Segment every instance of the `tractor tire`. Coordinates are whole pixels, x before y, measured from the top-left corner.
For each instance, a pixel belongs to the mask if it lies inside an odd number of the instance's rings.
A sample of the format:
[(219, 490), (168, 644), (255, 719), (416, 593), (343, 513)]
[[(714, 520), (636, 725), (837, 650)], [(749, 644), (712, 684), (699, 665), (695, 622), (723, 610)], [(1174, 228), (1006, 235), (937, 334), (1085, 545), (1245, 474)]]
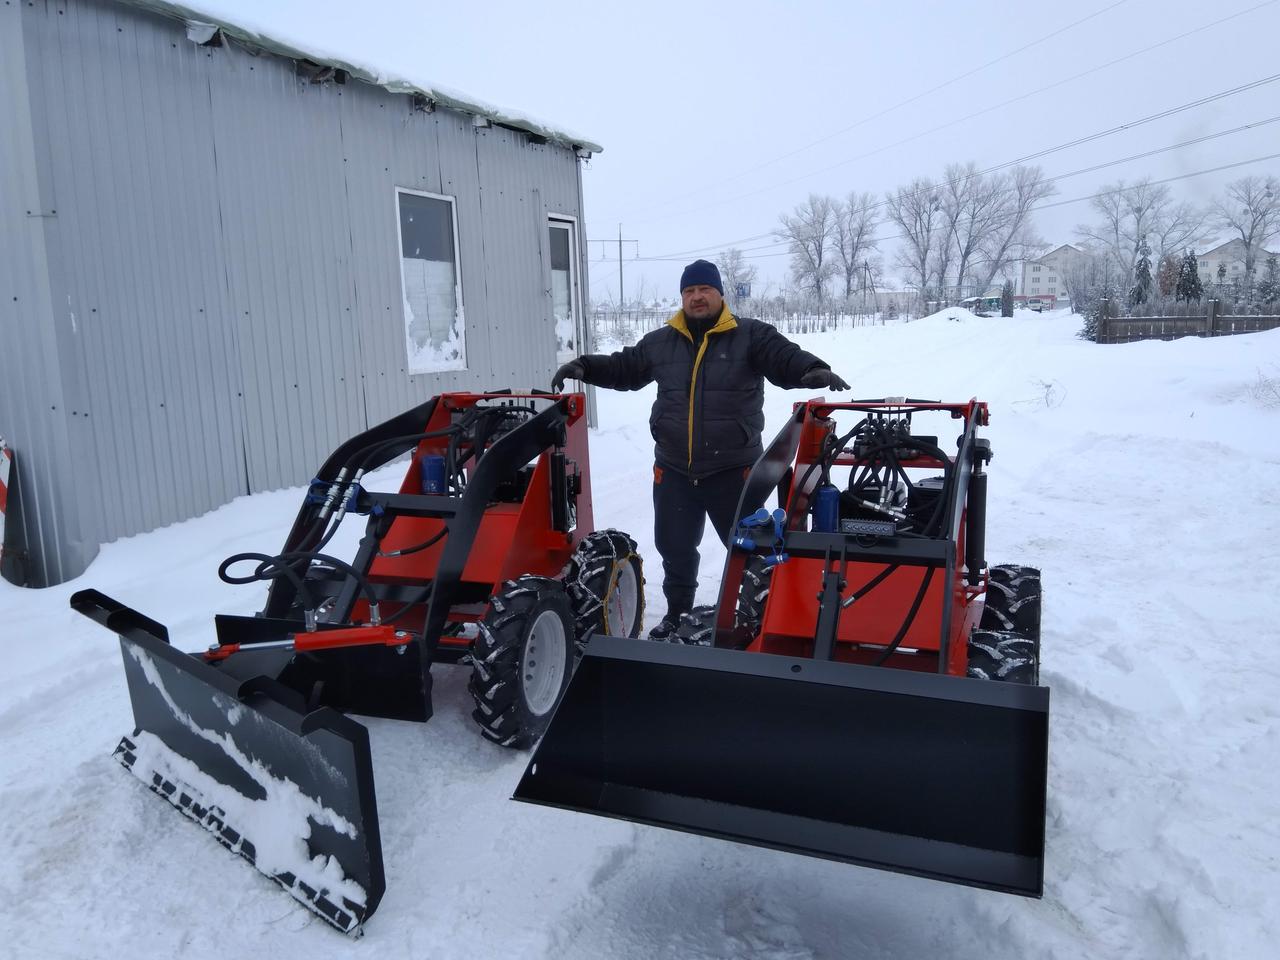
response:
[[(766, 566), (762, 557), (751, 556), (745, 565), (736, 608), (733, 648), (745, 650), (758, 636), (762, 625), (764, 609), (769, 595), (773, 566)], [(685, 613), (669, 641), (686, 645), (710, 646), (714, 643), (716, 605), (696, 606), (691, 613)]]
[(757, 638), (760, 632), (771, 586), (771, 580), (774, 567), (765, 564), (763, 556), (751, 556), (746, 562), (737, 602), (735, 632), (738, 641), (736, 645), (743, 649)]
[(472, 715), (485, 738), (504, 746), (520, 749), (532, 746), (544, 731), (570, 680), (576, 661), (574, 637), (575, 619), (568, 595), (562, 582), (544, 577), (526, 576), (505, 583), (494, 596), (471, 649), (472, 676), (467, 687), (476, 705)]
[(972, 678), (1002, 682), (1035, 685), (1039, 682), (1039, 638), (1006, 631), (978, 629), (971, 633), (968, 645), (968, 666), (967, 675)]
[(592, 635), (598, 633), (636, 638), (642, 628), (645, 608), (643, 566), (635, 541), (624, 533), (611, 529), (590, 533), (579, 544), (564, 574), (564, 581), (575, 617), (575, 642), (579, 656)]
[(714, 640), (716, 607), (711, 605), (700, 605), (694, 607), (692, 611), (681, 615), (680, 622), (669, 642), (695, 646), (711, 646)]
[(1041, 578), (1039, 569), (1016, 565), (999, 565), (991, 568), (983, 614), (979, 629), (1014, 632), (1038, 640), (1040, 632), (1041, 604)]

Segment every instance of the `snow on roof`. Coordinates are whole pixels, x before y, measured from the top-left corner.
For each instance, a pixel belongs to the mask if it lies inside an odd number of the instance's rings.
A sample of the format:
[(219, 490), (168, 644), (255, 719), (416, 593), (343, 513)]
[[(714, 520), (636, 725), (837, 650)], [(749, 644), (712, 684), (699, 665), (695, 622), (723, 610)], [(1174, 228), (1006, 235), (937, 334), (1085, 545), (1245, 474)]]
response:
[[(1239, 236), (1220, 242), (1197, 254), (1196, 257), (1232, 256), (1243, 259), (1244, 253), (1244, 242)], [(1259, 256), (1264, 258), (1277, 255), (1275, 252), (1263, 249), (1259, 251)]]
[(1211, 256), (1217, 254), (1223, 254), (1228, 252), (1227, 248), (1237, 241), (1236, 239), (1229, 239), (1227, 240), (1214, 242), (1196, 256), (1203, 257)]
[(206, 37), (211, 36), (215, 28), (239, 42), (282, 56), (344, 70), (353, 77), (382, 87), (392, 93), (419, 94), (447, 108), (485, 118), (492, 122), (524, 131), (547, 140), (592, 153), (602, 153), (604, 148), (587, 138), (519, 111), (509, 110), (474, 99), (447, 87), (421, 80), (395, 76), (374, 66), (348, 59), (340, 55), (307, 47), (284, 38), (277, 29), (263, 29), (250, 23), (238, 9), (229, 11), (222, 8), (236, 6), (228, 0), (205, 0), (199, 7), (163, 0), (118, 0), (125, 4), (182, 20), (188, 25), (189, 36), (196, 40), (204, 26)]
[(1032, 263), (1038, 263), (1043, 261), (1049, 257), (1064, 251), (1079, 255), (1084, 252), (1070, 243), (1059, 245), (1059, 246), (1030, 261)]

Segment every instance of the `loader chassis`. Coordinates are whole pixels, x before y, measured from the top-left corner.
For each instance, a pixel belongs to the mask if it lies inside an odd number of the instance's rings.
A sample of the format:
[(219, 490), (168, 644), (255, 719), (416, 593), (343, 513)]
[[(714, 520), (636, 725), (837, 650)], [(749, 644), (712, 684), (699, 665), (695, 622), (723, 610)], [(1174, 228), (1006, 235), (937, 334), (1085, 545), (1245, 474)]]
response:
[[(642, 571), (634, 540), (617, 530), (594, 531), (584, 395), (513, 394), (443, 394), (342, 444), (317, 472), (280, 553), (241, 553), (223, 560), (218, 575), (229, 584), (268, 583), (267, 601), (258, 616), (216, 616), (217, 645), (200, 655), (171, 648), (165, 627), (95, 590), (79, 591), (71, 606), (119, 635), (136, 726), (115, 751), (118, 759), (149, 786), (337, 928), (356, 933), (377, 907), (385, 886), (367, 731), (345, 713), (425, 722), (432, 715), (432, 666), (440, 662), (468, 664), (474, 719), (485, 737), (508, 747), (528, 747), (544, 728), (568, 684), (578, 653), (597, 631), (636, 636), (643, 621)], [(368, 518), (354, 558), (345, 561), (324, 551), (341, 523), (353, 513)], [(362, 482), (369, 472), (411, 453), (400, 489), (394, 493), (371, 491)]]
[[(975, 433), (987, 420), (986, 404), (903, 403), (801, 404), (750, 475), (742, 503), (750, 505), (749, 495), (776, 488), (787, 507), (786, 562), (773, 567), (767, 608), (762, 623), (752, 626), (753, 637), (744, 637), (736, 620), (739, 597), (734, 589), (723, 589), (716, 612), (716, 646), (741, 646), (745, 639), (751, 651), (925, 671), (965, 676), (967, 664), (966, 640), (981, 618), (984, 581), (986, 469), (991, 447)], [(848, 447), (830, 449), (838, 439), (834, 414), (841, 410), (881, 423), (897, 445), (893, 460), (902, 471), (942, 472), (942, 484), (916, 483), (901, 513), (916, 507), (937, 515), (932, 529), (922, 536), (903, 522), (842, 497), (840, 520), (860, 533), (807, 530), (814, 493), (826, 467), (856, 470), (868, 459)], [(963, 422), (954, 457), (927, 453), (922, 447), (937, 447), (936, 437), (911, 439), (912, 417), (929, 411), (946, 413)], [(752, 553), (741, 549), (728, 553), (723, 584), (738, 585)]]
[[(1042, 894), (1049, 690), (1038, 685), (1039, 573), (1029, 568), (997, 568), (1000, 604), (984, 610), (991, 572), (985, 560), (986, 472), (991, 447), (976, 432), (987, 423), (987, 405), (887, 399), (849, 403), (803, 402), (749, 472), (737, 513), (743, 518), (727, 556), (718, 603), (676, 631), (684, 644), (642, 644), (603, 636), (592, 643), (514, 795), (518, 799), (1027, 896)], [(917, 432), (920, 420), (961, 423), (953, 454), (936, 435)], [(777, 510), (759, 507), (777, 493)]]

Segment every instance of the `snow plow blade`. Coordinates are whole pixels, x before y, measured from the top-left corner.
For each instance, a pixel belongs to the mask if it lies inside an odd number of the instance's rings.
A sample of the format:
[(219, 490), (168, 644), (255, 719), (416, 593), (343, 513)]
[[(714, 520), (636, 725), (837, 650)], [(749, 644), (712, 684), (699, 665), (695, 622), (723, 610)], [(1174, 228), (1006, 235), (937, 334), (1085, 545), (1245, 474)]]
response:
[(708, 647), (684, 646), (601, 636), (593, 639), (513, 798), (830, 859), (1033, 897), (1042, 895), (1048, 724), (1048, 689)]
[(71, 597), (72, 608), (118, 634), (134, 716), (135, 733), (122, 739), (114, 754), (126, 768), (185, 815), (204, 826), (227, 848), (243, 857), (323, 919), (346, 933), (356, 933), (378, 906), (385, 884), (368, 738), (366, 728), (328, 707), (307, 712), (301, 696), (267, 676), (239, 679), (169, 645), (166, 627), (94, 590), (82, 590)]

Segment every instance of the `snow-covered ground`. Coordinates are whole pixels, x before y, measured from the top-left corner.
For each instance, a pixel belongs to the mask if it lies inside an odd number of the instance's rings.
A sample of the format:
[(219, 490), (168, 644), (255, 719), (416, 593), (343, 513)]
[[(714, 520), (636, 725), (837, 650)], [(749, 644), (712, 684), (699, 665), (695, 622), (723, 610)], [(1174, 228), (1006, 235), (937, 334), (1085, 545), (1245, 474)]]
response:
[[(206, 516), (108, 546), (78, 581), (35, 593), (0, 584), (4, 679), (0, 686), (0, 956), (18, 958), (431, 957), (681, 958), (1034, 957), (1272, 958), (1280, 945), (1280, 412), (1269, 404), (1264, 380), (1280, 381), (1280, 333), (1099, 347), (1074, 339), (1079, 319), (1061, 314), (988, 320), (951, 310), (918, 322), (796, 338), (828, 360), (861, 397), (901, 394), (956, 400), (976, 395), (991, 403), (990, 560), (1041, 566), (1045, 585), (1043, 679), (1053, 690), (1045, 898), (1032, 901), (508, 801), (525, 759), (482, 741), (471, 726), (463, 669), (437, 668), (435, 717), (427, 726), (370, 720), (388, 890), (363, 939), (348, 942), (128, 776), (109, 755), (132, 721), (116, 639), (67, 608), (72, 590), (91, 585), (168, 624), (177, 644), (191, 650), (211, 642), (213, 613), (257, 610), (262, 591), (220, 584), (214, 571), (223, 556), (280, 545), (300, 501), (297, 489), (241, 499)], [(647, 410), (653, 393), (600, 393), (601, 429), (591, 437), (597, 522), (633, 531), (650, 570), (650, 622), (661, 616), (659, 560), (652, 548)], [(707, 532), (700, 601), (713, 601), (723, 553)], [(770, 432), (803, 394), (769, 389)]]

